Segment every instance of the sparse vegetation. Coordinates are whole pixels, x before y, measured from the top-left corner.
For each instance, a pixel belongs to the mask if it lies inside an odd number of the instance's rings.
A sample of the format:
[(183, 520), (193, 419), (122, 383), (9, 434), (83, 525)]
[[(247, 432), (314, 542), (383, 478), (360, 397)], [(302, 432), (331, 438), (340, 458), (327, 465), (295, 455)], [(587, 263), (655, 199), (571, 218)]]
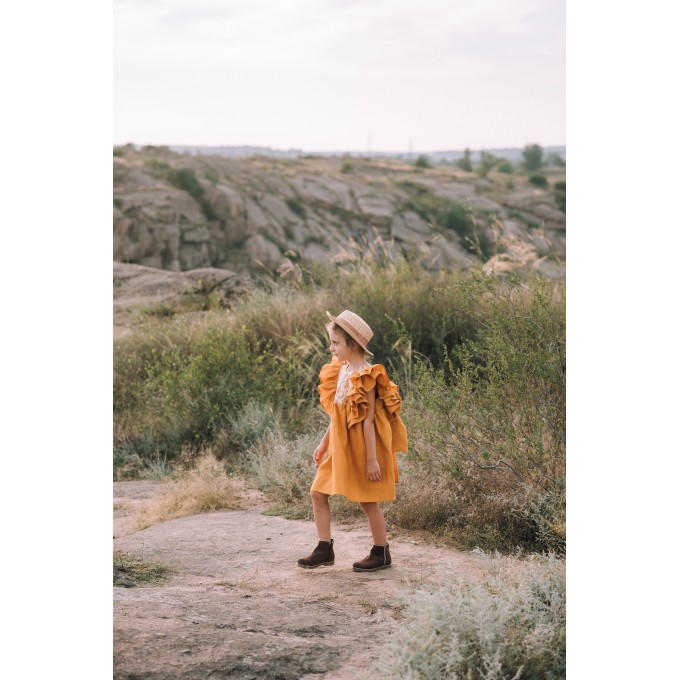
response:
[(290, 197), (286, 199), (286, 203), (288, 207), (291, 211), (304, 219), (306, 215), (306, 209), (303, 203), (299, 199)]
[(556, 181), (553, 186), (554, 190), (553, 195), (558, 206), (558, 208), (564, 212), (566, 212), (566, 181)]
[(164, 581), (172, 570), (171, 565), (156, 561), (146, 561), (142, 557), (122, 551), (114, 551), (113, 558), (113, 585), (130, 587), (142, 583), (158, 583)]
[(469, 148), (465, 148), (463, 157), (456, 162), (456, 166), (461, 169), (467, 172), (472, 172), (473, 169), (471, 159), (471, 151)]
[(137, 529), (143, 529), (159, 522), (174, 518), (224, 509), (235, 509), (240, 507), (240, 494), (235, 480), (227, 475), (224, 468), (211, 453), (206, 453), (196, 460), (194, 467), (174, 473), (161, 492), (147, 505), (142, 507), (133, 519)]
[(202, 211), (207, 219), (214, 219), (215, 215), (214, 211), (210, 203), (204, 198), (204, 190), (197, 177), (194, 170), (190, 168), (175, 168), (166, 162), (153, 158), (144, 160), (145, 165), (153, 174), (167, 180), (172, 185), (188, 193), (199, 203)]
[(547, 160), (548, 164), (558, 167), (562, 168), (566, 167), (566, 162), (559, 153), (551, 153)]
[(319, 236), (311, 234), (304, 237), (303, 244), (305, 246), (312, 244), (316, 244), (322, 246), (326, 246), (327, 244), (326, 240), (323, 236)]
[(378, 652), (378, 657), (363, 677), (374, 677), (389, 667), (391, 677), (437, 680), (441, 678), (464, 678), (472, 680), (506, 680), (520, 678), (530, 680), (561, 680), (566, 677), (566, 579), (565, 562), (552, 555), (534, 555), (527, 560), (483, 554), (485, 575), (482, 583), (455, 579), (451, 584), (436, 588), (423, 588), (409, 598), (401, 621), (394, 624), (388, 641)]
[(414, 167), (424, 169), (431, 168), (432, 166), (427, 156), (422, 154), (417, 157), (414, 163)]
[(403, 205), (403, 210), (411, 210), (415, 212), (424, 220), (437, 226), (442, 229), (455, 231), (460, 237), (462, 244), (469, 252), (477, 254), (481, 251), (482, 256), (489, 257), (494, 253), (494, 245), (486, 232), (478, 227), (470, 210), (461, 204), (435, 194), (426, 186), (409, 180), (399, 181), (398, 185), (409, 193), (411, 199)]
[(295, 239), (295, 232), (292, 225), (287, 222), (283, 225), (283, 229), (285, 237), (290, 241), (296, 240)]
[(545, 175), (538, 173), (532, 173), (529, 177), (529, 182), (534, 185), (541, 188), (546, 188), (548, 185), (548, 181)]
[(348, 161), (344, 161), (342, 164), (341, 169), (341, 173), (346, 174), (350, 173), (353, 171), (353, 167), (351, 163)]
[(480, 162), (477, 169), (477, 174), (481, 177), (486, 177), (491, 170), (502, 160), (490, 152), (481, 151), (480, 156)]

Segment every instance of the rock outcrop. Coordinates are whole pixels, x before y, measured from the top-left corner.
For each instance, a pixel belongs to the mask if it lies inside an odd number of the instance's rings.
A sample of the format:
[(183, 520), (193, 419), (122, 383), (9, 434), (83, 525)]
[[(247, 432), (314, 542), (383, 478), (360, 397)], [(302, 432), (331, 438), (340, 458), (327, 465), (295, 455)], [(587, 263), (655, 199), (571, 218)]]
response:
[[(377, 238), (394, 245), (395, 250), (417, 258), (429, 268), (465, 268), (482, 263), (504, 249), (504, 239), (519, 238), (536, 249), (537, 256), (563, 263), (565, 254), (565, 218), (549, 190), (532, 187), (525, 178), (515, 177), (516, 189), (508, 190), (505, 176), (494, 181), (445, 166), (422, 170), (398, 161), (352, 159), (350, 171), (340, 158), (271, 159), (259, 158), (243, 159), (178, 155), (163, 148), (146, 147), (140, 152), (125, 146), (114, 155), (113, 260), (176, 272), (213, 268), (250, 272), (262, 266), (273, 271), (291, 258), (301, 264), (318, 263), (338, 257), (355, 243), (367, 246)], [(467, 222), (447, 217), (447, 210), (467, 214)]]
[(228, 306), (231, 301), (250, 290), (252, 282), (247, 276), (224, 269), (203, 268), (182, 272), (175, 272), (134, 264), (124, 264), (120, 262), (113, 262), (113, 305), (114, 337), (118, 338), (128, 333), (131, 325), (130, 321), (141, 311), (180, 308), (184, 305), (190, 309), (204, 307), (209, 299), (213, 306)]

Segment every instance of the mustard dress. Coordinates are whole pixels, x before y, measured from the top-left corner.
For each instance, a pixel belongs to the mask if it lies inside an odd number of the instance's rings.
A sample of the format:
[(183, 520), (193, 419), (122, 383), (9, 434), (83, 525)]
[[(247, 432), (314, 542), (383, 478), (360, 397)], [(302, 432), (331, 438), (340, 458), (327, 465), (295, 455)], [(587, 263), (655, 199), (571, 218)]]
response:
[[(396, 453), (407, 451), (407, 431), (400, 417), (401, 401), (397, 385), (391, 382), (384, 367), (380, 364), (370, 365), (363, 369), (352, 373), (350, 367), (334, 358), (332, 362), (323, 366), (319, 375), (321, 383), (318, 387), (322, 407), (331, 416), (329, 450), (319, 467), (311, 489), (329, 495), (342, 495), (352, 502), (378, 502), (395, 500), (398, 469)], [(369, 405), (366, 394), (376, 387), (374, 420), (376, 435), (376, 454), (381, 473), (381, 481), (371, 481), (366, 478), (366, 448), (364, 439), (363, 424)]]

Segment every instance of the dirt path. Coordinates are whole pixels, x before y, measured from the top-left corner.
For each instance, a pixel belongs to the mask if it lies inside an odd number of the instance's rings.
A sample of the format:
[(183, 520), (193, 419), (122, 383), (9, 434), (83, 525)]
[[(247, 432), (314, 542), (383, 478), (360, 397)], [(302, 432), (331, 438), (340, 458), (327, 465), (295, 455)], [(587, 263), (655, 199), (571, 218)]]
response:
[(254, 499), (250, 508), (180, 518), (120, 536), (126, 514), (158, 490), (159, 482), (121, 482), (114, 484), (114, 548), (172, 565), (175, 571), (163, 584), (114, 589), (114, 679), (278, 679), (321, 678), (335, 680), (357, 677), (373, 658), (372, 651), (389, 633), (391, 621), (400, 617), (404, 597), (422, 584), (436, 583), (464, 573), (472, 577), (480, 573), (476, 558), (468, 553), (425, 544), (421, 539), (403, 532), (389, 532), (393, 567), (369, 574), (352, 572), (352, 563), (368, 554), (372, 541), (369, 529), (334, 529), (336, 565), (307, 571), (296, 567), (296, 559), (309, 553), (318, 542), (313, 522), (264, 515)]

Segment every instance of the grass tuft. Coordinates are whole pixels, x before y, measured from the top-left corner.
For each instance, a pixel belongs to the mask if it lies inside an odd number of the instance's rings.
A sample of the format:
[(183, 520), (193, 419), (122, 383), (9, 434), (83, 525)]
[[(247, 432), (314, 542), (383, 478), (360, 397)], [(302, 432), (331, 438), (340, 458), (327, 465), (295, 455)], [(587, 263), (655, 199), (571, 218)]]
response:
[(161, 562), (147, 561), (136, 555), (122, 551), (114, 551), (113, 560), (113, 582), (114, 586), (120, 586), (129, 587), (137, 585), (139, 583), (158, 583), (166, 579), (172, 569), (170, 565)]
[(241, 499), (238, 482), (227, 475), (222, 464), (209, 452), (198, 459), (194, 468), (187, 471), (176, 473), (159, 494), (152, 499), (149, 504), (141, 508), (132, 520), (137, 530), (141, 530), (159, 522), (179, 517), (227, 509), (239, 509)]

